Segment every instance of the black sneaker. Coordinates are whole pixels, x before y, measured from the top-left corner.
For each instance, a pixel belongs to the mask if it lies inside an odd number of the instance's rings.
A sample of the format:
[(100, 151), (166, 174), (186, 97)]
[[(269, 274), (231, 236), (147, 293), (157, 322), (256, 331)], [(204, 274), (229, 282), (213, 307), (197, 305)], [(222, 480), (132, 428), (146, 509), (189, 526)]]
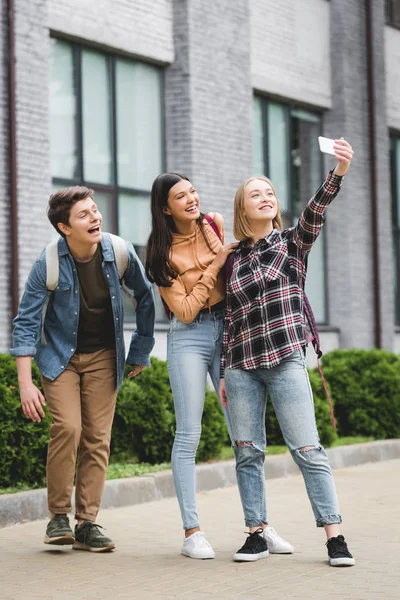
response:
[(330, 538), (326, 544), (328, 550), (329, 560), (331, 566), (351, 566), (355, 565), (355, 560), (352, 555), (349, 551), (344, 537), (340, 534), (339, 536)]
[(115, 546), (111, 539), (105, 536), (100, 530), (102, 527), (90, 521), (84, 521), (80, 526), (76, 525), (75, 528), (75, 541), (73, 545), (73, 549), (80, 550), (86, 550), (92, 552), (105, 552), (113, 550)]
[(47, 526), (44, 541), (45, 544), (60, 545), (72, 545), (74, 542), (74, 535), (69, 523), (69, 520), (66, 514), (56, 514), (50, 521)]
[(233, 557), (234, 561), (241, 562), (257, 561), (258, 559), (266, 557), (269, 555), (268, 547), (266, 539), (263, 536), (263, 530), (261, 528), (252, 533), (249, 533), (245, 543), (237, 552)]

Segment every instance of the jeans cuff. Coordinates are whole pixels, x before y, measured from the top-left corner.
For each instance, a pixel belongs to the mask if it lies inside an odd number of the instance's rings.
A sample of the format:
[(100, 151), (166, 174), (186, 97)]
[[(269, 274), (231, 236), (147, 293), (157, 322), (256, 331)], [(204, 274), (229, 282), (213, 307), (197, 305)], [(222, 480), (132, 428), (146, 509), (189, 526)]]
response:
[(245, 525), (248, 527), (256, 527), (262, 525), (266, 525), (268, 524), (267, 520), (262, 519), (258, 520), (259, 521), (245, 519)]
[(190, 525), (188, 526), (184, 525), (184, 527), (183, 527), (185, 531), (196, 528), (199, 528), (199, 524), (198, 523), (196, 524)]
[(315, 521), (317, 522), (316, 523), (317, 527), (322, 527), (325, 525), (337, 524), (341, 524), (342, 523), (342, 519), (340, 515), (327, 515), (329, 516), (321, 517)]

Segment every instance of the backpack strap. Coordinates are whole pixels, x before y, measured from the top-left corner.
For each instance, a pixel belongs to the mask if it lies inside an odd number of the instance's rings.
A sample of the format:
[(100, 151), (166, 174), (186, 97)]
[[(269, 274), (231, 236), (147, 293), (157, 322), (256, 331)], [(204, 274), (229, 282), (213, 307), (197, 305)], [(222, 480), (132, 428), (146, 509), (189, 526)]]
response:
[(112, 244), (117, 270), (120, 278), (122, 280), (127, 269), (129, 260), (126, 242), (124, 239), (114, 234), (108, 233), (110, 239)]
[(215, 222), (209, 214), (205, 214), (204, 217), (211, 227), (221, 242), (222, 242), (222, 239), (221, 234)]
[(46, 269), (46, 280), (47, 296), (42, 311), (41, 343), (46, 346), (46, 340), (44, 330), (44, 326), (45, 318), (51, 294), (58, 285), (59, 275), (59, 264), (58, 243), (60, 238), (58, 238), (50, 243), (45, 247)]
[(46, 256), (46, 284), (47, 290), (51, 293), (57, 286), (59, 278), (59, 263), (58, 246), (59, 238), (51, 242), (47, 245), (45, 250)]

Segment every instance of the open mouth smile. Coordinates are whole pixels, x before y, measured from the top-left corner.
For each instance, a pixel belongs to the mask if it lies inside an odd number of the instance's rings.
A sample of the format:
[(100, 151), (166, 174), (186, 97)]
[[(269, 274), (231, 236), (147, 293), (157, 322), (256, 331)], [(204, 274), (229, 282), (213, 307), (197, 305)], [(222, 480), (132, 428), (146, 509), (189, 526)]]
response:
[(89, 234), (94, 235), (100, 232), (100, 224), (97, 225), (89, 229), (88, 232)]
[(190, 207), (186, 209), (185, 208), (185, 212), (190, 212), (188, 213), (197, 212), (198, 208), (197, 205), (194, 205)]

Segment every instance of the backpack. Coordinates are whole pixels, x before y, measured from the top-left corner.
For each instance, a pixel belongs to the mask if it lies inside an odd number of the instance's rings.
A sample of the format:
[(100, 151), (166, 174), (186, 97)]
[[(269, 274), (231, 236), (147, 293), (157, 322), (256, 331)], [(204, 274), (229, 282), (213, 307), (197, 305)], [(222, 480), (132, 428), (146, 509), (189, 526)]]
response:
[[(42, 310), (42, 329), (41, 338), (42, 344), (46, 344), (44, 329), (44, 321), (51, 295), (58, 285), (59, 275), (59, 263), (58, 244), (60, 237), (48, 244), (45, 249), (46, 257), (46, 280), (47, 296), (46, 301)], [(112, 244), (116, 266), (120, 280), (122, 281), (123, 289), (126, 290), (123, 280), (124, 275), (128, 265), (128, 253), (126, 243), (124, 239), (111, 233), (102, 234), (108, 235)]]
[[(319, 372), (323, 383), (324, 388), (329, 404), (333, 427), (336, 428), (336, 424), (330, 396), (320, 364), (320, 360), (322, 353), (320, 346), (320, 339), (318, 329), (311, 305), (304, 290), (304, 280), (303, 282), (303, 302), (304, 312), (308, 326), (310, 331), (306, 330), (306, 344), (311, 342), (316, 353)], [(226, 260), (224, 268), (225, 279), (228, 283), (232, 274), (234, 262), (234, 253), (231, 253)], [(206, 219), (219, 239), (222, 241), (221, 235), (216, 224), (209, 215), (205, 215)]]

